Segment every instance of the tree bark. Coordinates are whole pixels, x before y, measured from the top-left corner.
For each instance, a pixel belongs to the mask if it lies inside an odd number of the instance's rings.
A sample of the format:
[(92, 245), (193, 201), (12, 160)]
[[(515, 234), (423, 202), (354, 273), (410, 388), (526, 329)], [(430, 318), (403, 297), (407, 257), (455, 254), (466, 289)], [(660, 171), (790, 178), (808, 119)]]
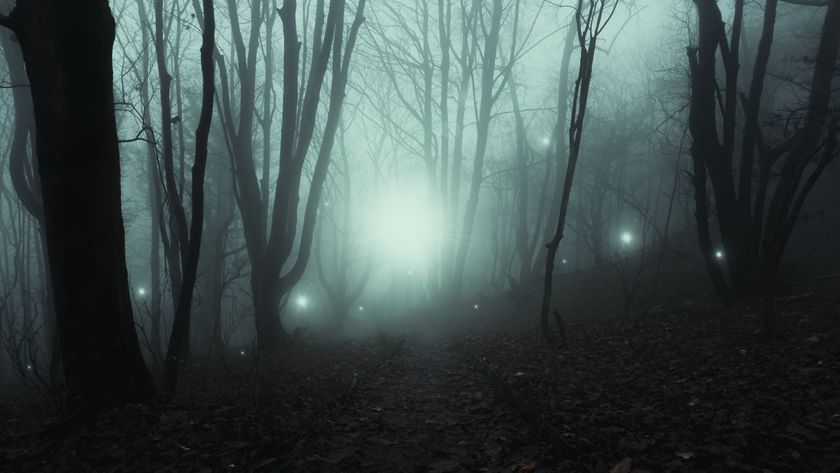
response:
[(189, 235), (185, 243), (187, 248), (181, 248), (186, 254), (182, 285), (177, 302), (172, 331), (167, 352), (164, 374), (164, 389), (171, 393), (176, 390), (179, 363), (189, 358), (189, 342), (193, 291), (195, 286), (201, 247), (204, 222), (204, 183), (208, 152), (209, 138), (215, 92), (214, 52), (215, 46), (215, 16), (213, 0), (203, 0), (204, 12), (204, 25), (201, 50), (202, 94), (201, 109), (196, 134), (195, 145), (196, 149), (191, 178), (192, 190), (191, 194), (192, 204)]
[(38, 167), (41, 179), (48, 253), (70, 413), (82, 415), (103, 404), (148, 398), (154, 391), (149, 374), (142, 358), (134, 327), (127, 275), (121, 202), (119, 153), (113, 97), (112, 48), (115, 36), (115, 24), (106, 0), (70, 3), (59, 0), (34, 0), (18, 3), (8, 18), (0, 18), (0, 25), (11, 27), (20, 42), (29, 79), (35, 116)]

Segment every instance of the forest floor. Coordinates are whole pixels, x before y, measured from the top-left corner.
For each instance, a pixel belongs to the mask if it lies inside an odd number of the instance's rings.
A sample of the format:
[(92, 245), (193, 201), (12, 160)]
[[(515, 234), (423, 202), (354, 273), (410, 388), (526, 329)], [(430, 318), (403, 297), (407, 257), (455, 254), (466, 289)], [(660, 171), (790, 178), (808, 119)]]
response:
[(699, 304), (655, 309), (635, 320), (612, 319), (568, 324), (568, 342), (550, 350), (540, 341), (532, 314), (472, 314), (483, 328), (444, 338), (386, 335), (359, 342), (304, 341), (291, 355), (278, 360), (255, 360), (234, 352), (223, 366), (188, 368), (178, 397), (105, 411), (86, 426), (60, 438), (45, 439), (35, 434), (51, 422), (47, 404), (27, 390), (0, 398), (0, 472), (116, 472), (251, 471), (335, 472), (586, 471), (610, 473), (645, 471), (827, 472), (840, 470), (840, 302), (805, 295), (778, 301), (780, 338), (768, 342), (755, 336), (756, 314), (749, 307), (729, 309)]

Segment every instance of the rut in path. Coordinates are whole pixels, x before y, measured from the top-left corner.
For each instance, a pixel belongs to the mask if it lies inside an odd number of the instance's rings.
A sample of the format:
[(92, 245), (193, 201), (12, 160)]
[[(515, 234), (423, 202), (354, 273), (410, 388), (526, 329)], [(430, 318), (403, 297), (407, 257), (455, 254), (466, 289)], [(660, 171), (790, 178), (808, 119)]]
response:
[(529, 466), (545, 455), (546, 447), (535, 440), (525, 423), (512, 414), (504, 403), (495, 401), (493, 386), (472, 370), (457, 352), (448, 349), (441, 343), (412, 342), (375, 379), (361, 380), (347, 407), (339, 416), (329, 419), (320, 434), (309, 438), (297, 448), (295, 463), (289, 465), (289, 471), (360, 472), (412, 472), (511, 471), (512, 465)]

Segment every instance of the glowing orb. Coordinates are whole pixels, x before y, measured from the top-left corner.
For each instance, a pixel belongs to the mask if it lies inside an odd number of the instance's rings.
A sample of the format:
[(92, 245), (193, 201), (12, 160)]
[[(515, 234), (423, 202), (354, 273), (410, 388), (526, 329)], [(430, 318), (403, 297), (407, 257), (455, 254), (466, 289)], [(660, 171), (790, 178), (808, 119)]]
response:
[[(410, 188), (389, 192), (379, 198), (379, 203), (374, 210), (370, 224), (372, 243), (381, 257), (393, 263), (406, 263), (416, 267), (429, 263), (435, 252), (439, 230), (438, 220), (430, 200), (421, 192), (413, 192)], [(408, 270), (407, 274), (412, 275), (414, 270)]]
[(146, 291), (144, 287), (143, 289), (142, 287), (137, 289), (137, 294), (139, 297), (143, 297), (146, 295)]
[(723, 251), (719, 250), (717, 250), (715, 254), (715, 258), (719, 260), (723, 259), (724, 255)]
[(360, 312), (363, 311), (364, 311), (364, 307), (363, 306), (359, 306), (358, 309)]
[(26, 367), (27, 370), (32, 370), (32, 366), (31, 364), (27, 364)]
[(634, 237), (632, 233), (625, 231), (620, 235), (620, 239), (623, 244), (628, 245), (632, 243), (634, 239)]
[(473, 306), (475, 310), (479, 310), (480, 307), (479, 304), (476, 304)]
[(550, 145), (551, 141), (549, 137), (544, 137), (542, 141), (543, 145), (547, 146)]
[(309, 301), (306, 295), (299, 295), (296, 300), (296, 304), (299, 308), (304, 309), (306, 309), (309, 305)]
[(243, 356), (247, 355), (246, 354), (246, 353), (243, 349), (241, 352), (240, 350), (240, 355)]
[(567, 264), (567, 259), (562, 259), (562, 264)]

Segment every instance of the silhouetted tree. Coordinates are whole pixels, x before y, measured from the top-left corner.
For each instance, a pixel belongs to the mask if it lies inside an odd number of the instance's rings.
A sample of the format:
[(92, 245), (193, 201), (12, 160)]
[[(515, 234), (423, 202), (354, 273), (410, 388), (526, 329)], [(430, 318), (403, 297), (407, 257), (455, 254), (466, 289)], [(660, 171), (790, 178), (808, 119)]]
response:
[[(13, 189), (23, 207), (36, 220), (39, 249), (40, 255), (46, 247), (46, 239), (43, 222), (43, 206), (41, 200), (40, 180), (37, 172), (34, 153), (35, 127), (31, 98), (28, 89), (25, 67), (19, 45), (12, 35), (0, 35), (0, 46), (2, 47), (12, 89), (12, 100), (14, 116), (14, 125), (9, 153), (8, 167)], [(42, 303), (46, 319), (47, 332), (45, 339), (50, 343), (50, 381), (55, 384), (59, 382), (60, 362), (60, 354), (58, 350), (52, 292), (49, 282), (49, 277), (45, 277)], [(14, 2), (6, 1), (1, 4), (5, 7)], [(49, 268), (41, 268), (45, 275)]]
[(18, 3), (9, 15), (0, 17), (0, 24), (12, 30), (20, 44), (27, 70), (34, 109), (38, 166), (41, 182), (46, 237), (68, 401), (71, 411), (81, 414), (105, 402), (144, 399), (154, 393), (150, 377), (142, 358), (134, 327), (126, 269), (120, 183), (119, 151), (113, 98), (112, 53), (116, 25), (106, 0), (79, 3), (56, 0), (33, 0)]
[[(183, 266), (183, 276), (182, 285), (176, 304), (175, 314), (166, 357), (164, 373), (164, 389), (172, 393), (176, 389), (179, 363), (190, 358), (189, 342), (193, 293), (196, 282), (204, 222), (204, 181), (207, 162), (209, 139), (215, 93), (215, 76), (214, 61), (215, 39), (215, 12), (212, 0), (203, 0), (203, 25), (201, 53), (202, 88), (202, 98), (200, 115), (196, 131), (195, 155), (191, 179), (191, 221), (189, 225), (189, 233), (182, 242)], [(185, 213), (179, 197), (180, 212)], [(169, 195), (170, 199), (177, 196)]]
[[(697, 234), (714, 286), (723, 298), (730, 300), (761, 293), (769, 302), (776, 288), (777, 276), (785, 248), (809, 193), (836, 154), (837, 118), (831, 116), (832, 81), (840, 45), (840, 1), (830, 0), (825, 15), (807, 101), (799, 115), (794, 117), (798, 128), (790, 136), (776, 137), (765, 135), (760, 124), (760, 112), (775, 28), (778, 0), (768, 0), (764, 13), (764, 22), (748, 92), (739, 97), (739, 63), (744, 4), (744, 0), (737, 0), (728, 37), (720, 9), (714, 0), (694, 0), (698, 16), (697, 45), (688, 49), (691, 83), (689, 127), (693, 141), (692, 146)], [(715, 215), (719, 227), (721, 246), (715, 247), (708, 221), (710, 210), (707, 183), (711, 184)], [(763, 326), (767, 333), (773, 332), (771, 311), (765, 310)], [(724, 85), (719, 84), (716, 64), (718, 55), (722, 58)], [(724, 251), (726, 273), (717, 255), (716, 251)], [(739, 107), (744, 109), (742, 122)]]
[[(281, 301), (302, 277), (308, 264), (322, 188), (330, 162), (332, 149), (347, 85), (350, 62), (363, 16), (365, 1), (361, 0), (357, 6), (356, 16), (345, 42), (344, 31), (345, 1), (331, 0), (326, 14), (323, 0), (317, 0), (309, 71), (301, 70), (297, 18), (297, 1), (286, 0), (279, 11), (284, 38), (283, 98), (280, 144), (279, 173), (269, 216), (269, 203), (260, 189), (255, 162), (251, 153), (234, 153), (234, 164), (239, 206), (251, 268), (251, 285), (257, 336), (260, 347), (271, 352), (286, 344), (288, 336), (283, 328), (279, 315)], [(298, 217), (303, 170), (314, 136), (323, 83), (332, 58), (332, 76), (326, 121), (320, 137), (320, 142), (302, 223)], [(250, 141), (252, 137), (239, 135), (237, 139)], [(240, 121), (247, 114), (240, 112)]]
[[(575, 22), (580, 56), (578, 73), (574, 88), (568, 132), (568, 158), (561, 201), (554, 234), (547, 246), (544, 279), (544, 288), (540, 314), (541, 332), (548, 343), (556, 343), (556, 336), (550, 327), (549, 316), (556, 253), (563, 236), (574, 177), (582, 142), (594, 62), (599, 38), (612, 18), (621, 0), (591, 0), (584, 6), (584, 0), (578, 0), (575, 15)], [(554, 311), (562, 335), (565, 329), (559, 313)]]

